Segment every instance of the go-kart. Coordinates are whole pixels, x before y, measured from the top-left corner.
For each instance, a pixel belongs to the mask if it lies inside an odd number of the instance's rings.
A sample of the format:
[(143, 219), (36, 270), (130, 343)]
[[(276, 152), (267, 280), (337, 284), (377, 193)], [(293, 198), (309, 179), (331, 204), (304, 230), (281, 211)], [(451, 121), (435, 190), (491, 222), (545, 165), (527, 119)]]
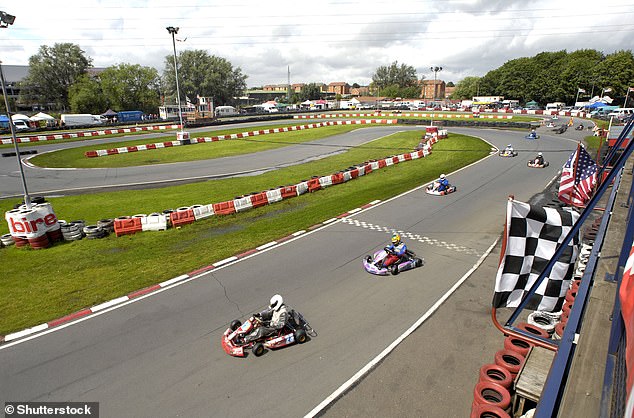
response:
[(245, 341), (246, 337), (252, 333), (257, 332), (257, 328), (264, 325), (264, 321), (260, 318), (258, 314), (253, 315), (243, 323), (237, 319), (231, 322), (229, 327), (224, 333), (222, 339), (222, 347), (227, 354), (238, 357), (244, 357), (247, 355), (246, 350), (250, 349), (253, 354), (257, 357), (263, 355), (266, 349), (275, 349), (296, 343), (301, 344), (308, 340), (308, 336), (315, 337), (316, 333), (300, 313), (289, 308), (288, 313), (288, 320), (283, 328), (272, 335), (267, 336), (248, 342)]
[(518, 155), (517, 151), (512, 151), (502, 150), (499, 152), (499, 156), (504, 157), (514, 157)]
[(428, 194), (439, 196), (443, 196), (452, 193), (456, 191), (456, 186), (450, 185), (444, 190), (439, 192), (438, 187), (438, 183), (439, 182), (435, 181), (434, 182), (428, 185), (425, 191)]
[(533, 140), (537, 139), (541, 138), (539, 137), (541, 136), (536, 133), (532, 132), (525, 136), (525, 139)]
[(534, 161), (536, 160), (529, 160), (527, 164), (528, 167), (535, 168), (544, 168), (549, 166), (549, 163), (545, 161), (544, 162), (543, 164), (538, 164)]
[(416, 256), (414, 252), (407, 250), (400, 260), (387, 267), (383, 266), (383, 262), (391, 252), (390, 248), (386, 247), (381, 250), (375, 252), (373, 256), (368, 255), (363, 259), (363, 264), (366, 271), (372, 274), (385, 276), (391, 274), (396, 275), (403, 271), (409, 270), (424, 265), (424, 260)]

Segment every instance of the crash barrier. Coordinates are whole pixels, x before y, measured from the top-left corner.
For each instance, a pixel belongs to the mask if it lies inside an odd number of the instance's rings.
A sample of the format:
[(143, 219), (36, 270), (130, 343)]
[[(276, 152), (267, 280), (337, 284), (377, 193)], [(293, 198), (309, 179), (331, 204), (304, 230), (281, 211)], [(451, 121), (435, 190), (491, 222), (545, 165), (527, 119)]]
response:
[[(360, 117), (366, 117), (370, 116), (381, 117), (406, 117), (429, 118), (461, 118), (468, 119), (478, 117), (472, 114), (454, 114), (432, 113), (396, 113), (392, 112), (390, 113), (357, 114), (330, 114), (308, 115), (295, 115), (293, 119), (310, 119), (333, 118)], [(512, 119), (513, 115), (480, 115), (479, 117), (493, 119)]]
[(311, 129), (329, 126), (357, 124), (396, 124), (397, 120), (381, 119), (372, 119), (370, 120), (336, 121), (323, 122), (305, 125), (300, 125), (287, 127), (230, 134), (212, 137), (203, 137), (157, 143), (126, 147), (122, 147), (111, 149), (93, 150), (85, 152), (85, 156), (89, 158), (100, 157), (142, 151), (187, 145), (221, 141), (222, 140), (240, 139), (258, 136), (262, 135)]
[[(24, 143), (54, 140), (93, 137), (125, 133), (131, 133), (145, 131), (165, 130), (172, 129), (177, 129), (181, 126), (173, 124), (171, 125), (163, 125), (123, 128), (116, 129), (94, 130), (81, 132), (56, 134), (42, 135), (15, 138), (18, 143)], [(5, 144), (12, 144), (13, 142), (12, 138), (0, 139), (0, 143)]]

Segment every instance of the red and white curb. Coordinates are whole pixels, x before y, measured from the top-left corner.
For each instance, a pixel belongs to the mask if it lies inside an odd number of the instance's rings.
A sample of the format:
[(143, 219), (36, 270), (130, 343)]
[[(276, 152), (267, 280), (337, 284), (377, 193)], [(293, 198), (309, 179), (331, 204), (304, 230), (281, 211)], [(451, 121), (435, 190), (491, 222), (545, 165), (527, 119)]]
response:
[(45, 323), (0, 337), (0, 344), (4, 343), (13, 342), (59, 326), (68, 324), (74, 321), (96, 314), (109, 308), (111, 308), (171, 286), (184, 281), (194, 279), (209, 271), (222, 267), (262, 252), (293, 239), (326, 226), (340, 219), (381, 203), (381, 200), (375, 200), (367, 204), (344, 213), (338, 216), (314, 225), (305, 230), (301, 230), (276, 240), (267, 243), (237, 255), (220, 260), (212, 264), (148, 287), (132, 292), (128, 294), (94, 306), (89, 308), (84, 309)]

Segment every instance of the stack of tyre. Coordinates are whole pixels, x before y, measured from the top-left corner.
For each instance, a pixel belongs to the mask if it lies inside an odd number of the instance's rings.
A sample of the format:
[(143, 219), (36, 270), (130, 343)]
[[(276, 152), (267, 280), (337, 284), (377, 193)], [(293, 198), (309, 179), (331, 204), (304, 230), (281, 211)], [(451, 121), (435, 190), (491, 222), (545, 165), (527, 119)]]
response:
[(86, 225), (84, 220), (77, 220), (70, 222), (60, 221), (63, 238), (67, 241), (75, 241), (83, 239), (84, 237), (88, 239), (100, 239), (105, 237), (114, 230), (114, 223), (112, 219), (102, 219), (95, 225)]
[(3, 235), (0, 238), (0, 247), (7, 247), (11, 245), (14, 245), (15, 243), (14, 239), (11, 234), (8, 233)]

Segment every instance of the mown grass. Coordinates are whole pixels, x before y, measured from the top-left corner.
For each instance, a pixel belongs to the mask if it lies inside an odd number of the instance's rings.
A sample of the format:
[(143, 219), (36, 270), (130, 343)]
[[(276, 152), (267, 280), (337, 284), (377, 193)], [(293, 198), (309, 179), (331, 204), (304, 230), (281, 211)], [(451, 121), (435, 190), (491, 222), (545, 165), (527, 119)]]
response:
[[(160, 164), (218, 158), (257, 152), (315, 140), (321, 138), (344, 133), (372, 125), (340, 125), (280, 133), (260, 135), (241, 139), (230, 139), (178, 147), (178, 152), (173, 147), (92, 158), (85, 157), (85, 152), (100, 149), (134, 146), (164, 141), (147, 139), (118, 142), (111, 145), (91, 145), (56, 151), (35, 156), (30, 160), (33, 164), (43, 167), (68, 168), (72, 167), (81, 168), (110, 168)], [(192, 138), (219, 136), (258, 130), (257, 128), (237, 128), (224, 130), (196, 133)], [(302, 125), (302, 123), (270, 126), (263, 129), (271, 129)]]
[[(449, 172), (486, 156), (490, 146), (476, 138), (453, 134), (436, 144), (430, 156), (383, 169), (341, 185), (238, 214), (208, 218), (180, 228), (157, 232), (145, 232), (118, 238), (111, 236), (106, 239), (61, 243), (45, 250), (9, 247), (0, 250), (0, 263), (3, 273), (0, 282), (0, 335), (36, 325), (160, 282), (242, 252), (323, 221), (376, 199), (383, 200), (431, 180), (441, 172)], [(213, 203), (232, 199), (238, 195), (287, 184), (294, 184), (313, 175), (327, 175), (361, 162), (411, 150), (418, 143), (421, 132), (408, 131), (386, 137), (336, 156), (252, 177), (211, 181), (152, 190), (126, 191), (49, 199), (59, 219), (69, 220), (84, 219), (89, 224), (103, 218), (110, 218), (127, 214), (148, 213), (185, 205)], [(0, 210), (7, 211), (18, 201), (0, 201)]]

